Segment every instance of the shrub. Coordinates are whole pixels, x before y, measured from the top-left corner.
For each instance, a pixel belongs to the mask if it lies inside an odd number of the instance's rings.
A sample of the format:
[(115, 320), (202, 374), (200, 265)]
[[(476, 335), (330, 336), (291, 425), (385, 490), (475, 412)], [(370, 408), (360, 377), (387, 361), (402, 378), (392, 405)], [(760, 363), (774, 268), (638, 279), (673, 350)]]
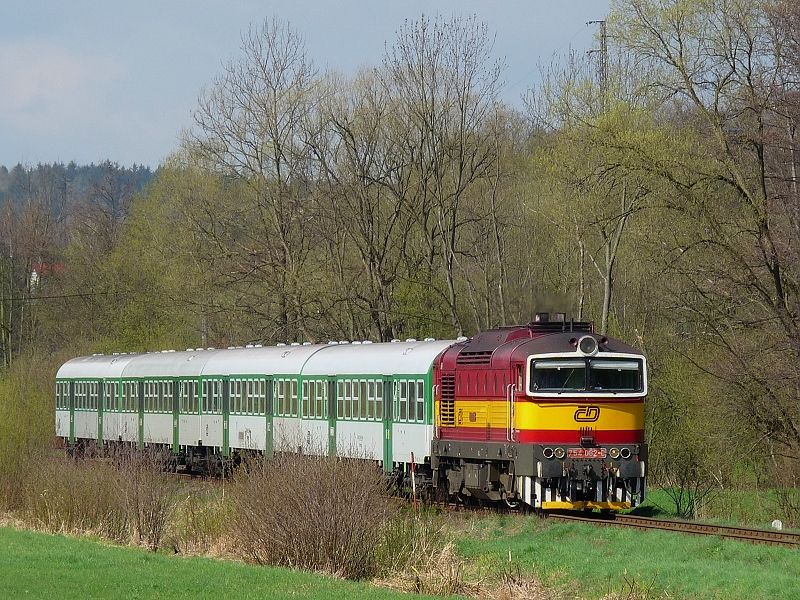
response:
[(382, 569), (381, 558), (387, 555), (380, 551), (398, 511), (386, 498), (386, 484), (384, 476), (373, 461), (286, 453), (277, 455), (269, 460), (253, 460), (236, 475), (230, 494), (232, 509), (232, 534), (240, 554), (257, 563), (323, 571), (351, 579), (371, 578)]
[(22, 518), (37, 527), (53, 532), (73, 532), (94, 534), (122, 543), (133, 540), (154, 550), (158, 549), (176, 499), (176, 483), (162, 473), (165, 455), (155, 450), (140, 452), (134, 449), (124, 449), (112, 453), (110, 459), (76, 460), (48, 453), (40, 453), (29, 458), (27, 471), (22, 482), (24, 506), (20, 511)]

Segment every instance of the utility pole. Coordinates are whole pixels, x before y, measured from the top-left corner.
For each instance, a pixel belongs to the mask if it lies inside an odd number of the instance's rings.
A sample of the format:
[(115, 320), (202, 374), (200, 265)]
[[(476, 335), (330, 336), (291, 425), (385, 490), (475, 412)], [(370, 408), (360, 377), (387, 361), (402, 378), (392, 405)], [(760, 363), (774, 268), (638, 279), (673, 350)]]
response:
[(599, 53), (598, 70), (598, 82), (601, 98), (601, 111), (605, 112), (607, 108), (608, 65), (608, 53), (606, 20), (593, 20), (587, 22), (587, 25), (599, 25), (600, 49), (590, 49), (587, 54)]

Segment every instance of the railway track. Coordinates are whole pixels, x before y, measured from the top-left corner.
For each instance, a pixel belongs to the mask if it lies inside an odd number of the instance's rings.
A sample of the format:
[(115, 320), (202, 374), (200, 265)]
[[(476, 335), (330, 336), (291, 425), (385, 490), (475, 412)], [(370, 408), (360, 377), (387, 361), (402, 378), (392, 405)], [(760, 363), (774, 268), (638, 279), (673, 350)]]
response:
[(779, 531), (727, 526), (672, 520), (666, 520), (619, 514), (610, 516), (600, 515), (580, 515), (564, 513), (549, 514), (548, 519), (567, 522), (585, 522), (600, 525), (626, 527), (645, 530), (660, 530), (671, 531), (701, 535), (707, 535), (761, 544), (765, 544), (789, 547), (800, 547), (800, 534)]

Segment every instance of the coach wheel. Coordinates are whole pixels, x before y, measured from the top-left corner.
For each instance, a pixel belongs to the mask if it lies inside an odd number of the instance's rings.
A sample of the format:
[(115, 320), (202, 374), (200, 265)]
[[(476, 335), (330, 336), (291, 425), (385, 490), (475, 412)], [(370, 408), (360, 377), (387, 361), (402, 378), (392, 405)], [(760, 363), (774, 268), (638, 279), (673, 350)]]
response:
[(503, 499), (506, 506), (510, 509), (515, 510), (519, 508), (520, 504), (519, 500), (518, 499), (514, 499), (508, 498), (510, 497), (506, 495)]

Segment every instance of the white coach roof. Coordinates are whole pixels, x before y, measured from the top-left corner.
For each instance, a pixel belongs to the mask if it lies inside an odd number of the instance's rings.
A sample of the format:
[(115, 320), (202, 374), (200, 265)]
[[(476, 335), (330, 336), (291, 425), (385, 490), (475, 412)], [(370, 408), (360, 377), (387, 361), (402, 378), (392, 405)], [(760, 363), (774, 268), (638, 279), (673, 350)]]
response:
[(227, 351), (221, 350), (191, 350), (179, 352), (154, 352), (139, 355), (127, 365), (121, 376), (126, 378), (133, 377), (196, 377), (202, 374), (206, 365), (218, 354)]
[(429, 371), (435, 358), (440, 352), (454, 343), (454, 341), (417, 341), (407, 342), (330, 345), (311, 357), (303, 370), (303, 376), (349, 374), (353, 375), (370, 374), (392, 375), (397, 374), (424, 374)]
[(233, 375), (288, 375), (299, 374), (311, 376), (376, 374), (383, 375), (406, 374), (424, 374), (429, 371), (436, 356), (455, 342), (451, 341), (415, 341), (409, 342), (259, 347), (221, 350), (193, 350), (182, 352), (156, 352), (140, 354), (100, 355), (75, 358), (62, 365), (57, 374), (57, 378), (108, 378), (187, 377)]
[(208, 362), (203, 370), (202, 375), (230, 375), (267, 374), (299, 374), (310, 357), (321, 351), (327, 351), (327, 345), (307, 345), (305, 346), (276, 346), (252, 348), (236, 348), (217, 352)]
[(118, 355), (98, 355), (79, 357), (69, 360), (60, 367), (56, 375), (57, 378), (117, 378), (122, 376), (122, 372), (129, 363), (136, 358), (143, 355), (139, 354), (122, 354)]

